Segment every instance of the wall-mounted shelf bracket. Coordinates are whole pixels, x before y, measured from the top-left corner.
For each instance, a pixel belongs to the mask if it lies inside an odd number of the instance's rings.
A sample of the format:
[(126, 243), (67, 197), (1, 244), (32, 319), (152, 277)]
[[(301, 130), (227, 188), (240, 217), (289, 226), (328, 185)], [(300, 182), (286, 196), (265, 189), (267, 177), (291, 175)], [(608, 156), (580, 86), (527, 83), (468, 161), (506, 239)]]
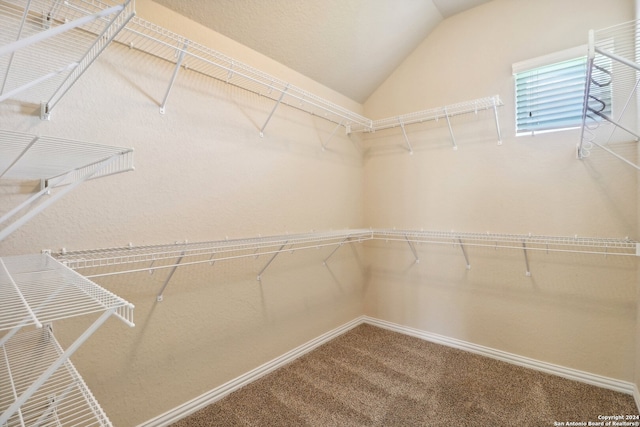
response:
[(281, 103), (289, 87), (288, 83), (282, 91), (280, 96), (273, 107), (264, 124), (260, 130), (260, 137), (264, 137), (264, 130), (272, 117), (275, 111)]
[(457, 150), (458, 149), (455, 138), (452, 128), (449, 116), (447, 109), (447, 106), (442, 109), (444, 110), (444, 114), (448, 127), (450, 135), (452, 140), (453, 150)]
[(164, 301), (163, 300), (163, 294), (168, 284), (182, 260), (184, 256), (184, 252), (182, 252), (180, 257), (178, 259), (175, 264), (172, 268), (169, 274), (156, 298), (158, 302)]
[(413, 244), (409, 239), (407, 235), (404, 236), (413, 254), (415, 259), (415, 264), (420, 263), (420, 258), (419, 260), (418, 254)]
[(280, 247), (273, 255), (267, 263), (258, 274), (257, 276), (257, 280), (261, 282), (261, 277), (265, 270), (267, 269), (277, 256), (283, 249), (288, 243), (288, 241), (284, 241), (286, 242), (280, 246)]
[(166, 105), (169, 95), (177, 77), (180, 68), (184, 59), (185, 54), (188, 47), (189, 41), (185, 39), (182, 49), (177, 49), (177, 58), (174, 70), (160, 108), (160, 113), (165, 114)]
[(348, 237), (344, 239), (333, 249), (333, 250), (323, 261), (323, 265), (327, 266), (327, 261), (335, 254), (337, 250), (343, 246), (345, 242), (349, 241), (352, 238)]
[(335, 127), (327, 140), (323, 143), (322, 144), (322, 151), (326, 151), (326, 149), (329, 143), (333, 138), (340, 127), (343, 126), (343, 122), (341, 120)]
[(499, 122), (497, 107), (499, 106), (498, 102), (499, 100), (496, 95), (496, 97), (492, 97), (494, 115), (498, 140), (497, 145), (502, 145), (502, 140)]
[(527, 251), (527, 247), (525, 241), (523, 241), (522, 244), (523, 251), (524, 255), (526, 270), (525, 274), (527, 277), (531, 277), (531, 274), (529, 264), (528, 256)]
[(413, 152), (412, 145), (411, 145), (406, 132), (404, 123), (401, 117), (398, 117), (398, 121), (400, 125), (405, 141), (409, 150), (409, 154), (413, 156)]
[(458, 238), (458, 243), (462, 251), (463, 255), (465, 259), (466, 267), (467, 270), (470, 270), (471, 268), (467, 254), (463, 243), (461, 238)]

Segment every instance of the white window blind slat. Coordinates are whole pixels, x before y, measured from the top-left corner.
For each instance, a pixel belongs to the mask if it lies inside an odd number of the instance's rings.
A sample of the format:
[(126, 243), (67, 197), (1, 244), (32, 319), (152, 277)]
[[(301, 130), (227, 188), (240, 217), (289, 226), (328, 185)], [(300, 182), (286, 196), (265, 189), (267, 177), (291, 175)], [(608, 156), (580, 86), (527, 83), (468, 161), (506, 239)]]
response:
[(581, 122), (586, 75), (586, 57), (578, 58), (551, 64), (520, 72), (515, 74), (516, 100), (516, 129), (518, 134), (578, 126)]

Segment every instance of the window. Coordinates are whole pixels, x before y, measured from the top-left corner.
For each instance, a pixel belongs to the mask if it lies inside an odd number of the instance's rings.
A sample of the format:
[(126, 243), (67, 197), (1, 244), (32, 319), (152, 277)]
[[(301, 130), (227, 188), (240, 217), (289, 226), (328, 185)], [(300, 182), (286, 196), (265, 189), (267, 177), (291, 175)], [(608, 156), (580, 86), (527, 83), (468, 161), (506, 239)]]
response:
[[(539, 132), (572, 128), (580, 126), (582, 121), (582, 113), (584, 98), (587, 62), (585, 53), (586, 49), (582, 47), (519, 63), (513, 65), (513, 72), (515, 80), (516, 110), (516, 135), (533, 134)], [(610, 93), (598, 109), (605, 114), (610, 114)]]

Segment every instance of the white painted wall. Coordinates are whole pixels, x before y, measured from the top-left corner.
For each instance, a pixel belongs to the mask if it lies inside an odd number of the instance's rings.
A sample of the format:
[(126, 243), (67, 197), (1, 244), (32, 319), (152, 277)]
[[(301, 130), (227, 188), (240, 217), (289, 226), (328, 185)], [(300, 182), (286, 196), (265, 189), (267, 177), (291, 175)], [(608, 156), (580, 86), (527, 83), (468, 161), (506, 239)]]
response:
[[(499, 94), (506, 104), (498, 111), (504, 144), (498, 147), (492, 113), (482, 113), (452, 120), (460, 150), (453, 151), (445, 122), (406, 127), (416, 154), (408, 155), (400, 129), (368, 135), (364, 144), (370, 148), (365, 160), (365, 227), (574, 236), (638, 236), (637, 172), (603, 152), (594, 152), (587, 161), (574, 159), (580, 132), (575, 131), (515, 138), (512, 63), (587, 43), (587, 30), (602, 28), (634, 18), (633, 2), (621, 0), (611, 2), (566, 0), (558, 1), (496, 0), (445, 20), (365, 103), (365, 116), (384, 117)], [(472, 269), (467, 271), (460, 247), (419, 246), (421, 261), (416, 265), (407, 244), (379, 244), (369, 246), (368, 261), (372, 264), (366, 283), (366, 315), (545, 361), (628, 381), (635, 377), (637, 259), (562, 254), (528, 253), (532, 277), (526, 277), (523, 251), (467, 249)]]
[[(39, 253), (41, 249), (86, 249), (115, 246), (212, 240), (359, 227), (362, 222), (362, 160), (354, 139), (337, 134), (323, 153), (321, 147), (336, 125), (282, 105), (275, 113), (261, 139), (258, 132), (275, 103), (233, 87), (182, 71), (173, 90), (164, 116), (158, 110), (174, 67), (123, 46), (110, 46), (54, 110), (51, 121), (40, 121), (38, 107), (7, 102), (0, 104), (1, 128), (134, 148), (136, 171), (86, 183), (0, 243), (1, 255)], [(269, 258), (248, 259), (177, 270), (160, 304), (155, 300), (169, 270), (112, 277), (96, 281), (136, 305), (134, 329), (111, 319), (72, 358), (115, 426), (131, 426), (147, 420), (260, 365), (362, 314), (361, 249), (345, 246), (331, 258), (328, 269), (321, 262), (333, 248), (281, 254), (263, 275), (262, 286), (255, 279)], [(137, 14), (350, 109), (362, 109), (349, 100), (258, 54), (172, 14), (150, 1), (137, 1)], [(93, 319), (83, 318), (53, 325), (62, 343), (68, 345)], [(1, 186), (0, 212), (5, 212), (24, 196), (25, 187)]]

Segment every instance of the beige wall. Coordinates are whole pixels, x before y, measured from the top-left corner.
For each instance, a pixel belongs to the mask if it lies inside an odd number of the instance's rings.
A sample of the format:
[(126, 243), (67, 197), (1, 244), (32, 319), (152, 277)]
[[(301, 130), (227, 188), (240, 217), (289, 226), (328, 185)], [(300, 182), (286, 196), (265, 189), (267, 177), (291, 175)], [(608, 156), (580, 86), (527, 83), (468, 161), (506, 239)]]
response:
[[(362, 160), (357, 137), (337, 136), (326, 153), (320, 147), (333, 130), (333, 124), (283, 106), (277, 110), (262, 139), (257, 135), (274, 102), (181, 71), (164, 116), (157, 113), (173, 67), (120, 46), (111, 46), (55, 109), (51, 122), (38, 119), (39, 106), (0, 103), (1, 128), (136, 148), (136, 171), (84, 184), (0, 244), (1, 255), (39, 252), (43, 247), (77, 249), (204, 240), (369, 226), (448, 230), (612, 236), (636, 236), (638, 219), (635, 174), (602, 155), (581, 163), (573, 158), (577, 133), (514, 138), (510, 63), (585, 42), (586, 30), (629, 19), (631, 4), (619, 0), (603, 9), (600, 2), (554, 1), (498, 0), (445, 21), (365, 104), (367, 117), (379, 118), (499, 93), (507, 105), (499, 110), (505, 145), (497, 147), (491, 114), (453, 120), (460, 150), (453, 152), (443, 123), (407, 128), (416, 153), (409, 157), (397, 130), (377, 133), (365, 141), (370, 147)], [(265, 273), (261, 286), (254, 277), (268, 260), (259, 258), (177, 269), (160, 304), (154, 299), (169, 272), (141, 273), (96, 280), (136, 305), (136, 328), (129, 329), (112, 319), (72, 358), (116, 426), (133, 426), (187, 401), (365, 312), (372, 316), (531, 357), (625, 380), (633, 379), (636, 259), (566, 255), (530, 254), (533, 277), (525, 277), (522, 253), (469, 250), (472, 270), (466, 271), (459, 247), (418, 247), (422, 263), (414, 265), (408, 247), (380, 242), (366, 248), (356, 245), (339, 250), (326, 268), (320, 262), (331, 249), (281, 254)], [(149, 0), (137, 0), (138, 15), (353, 110), (363, 107), (248, 49), (173, 14)], [(70, 342), (92, 319), (79, 319), (53, 325), (64, 344)], [(13, 186), (2, 186), (1, 213), (22, 197)]]
[[(337, 133), (324, 153), (321, 148), (336, 125), (282, 105), (275, 113), (261, 139), (258, 133), (274, 103), (223, 83), (211, 81), (189, 72), (180, 72), (164, 116), (158, 110), (174, 67), (122, 46), (111, 46), (53, 111), (51, 122), (38, 119), (38, 107), (7, 102), (0, 104), (1, 128), (134, 148), (136, 171), (85, 183), (0, 243), (1, 255), (36, 253), (45, 248), (87, 249), (105, 247), (209, 240), (360, 227), (362, 220), (362, 161), (357, 142)], [(81, 373), (115, 425), (131, 426), (147, 420), (248, 371), (362, 314), (361, 248), (355, 246), (339, 249), (325, 268), (321, 262), (333, 248), (281, 254), (264, 274), (261, 286), (256, 279), (268, 256), (176, 270), (160, 304), (155, 299), (168, 274), (168, 269), (95, 280), (136, 305), (136, 327), (131, 330), (113, 318), (72, 357)], [(185, 35), (348, 108), (359, 109), (353, 102), (247, 49), (191, 23), (185, 25), (151, 1), (137, 1), (138, 15)], [(65, 345), (92, 320), (83, 318), (76, 321), (57, 322), (53, 327)], [(1, 186), (0, 212), (4, 212), (25, 194), (13, 194), (15, 187)]]
[[(365, 116), (384, 117), (499, 94), (506, 105), (498, 110), (504, 144), (498, 147), (492, 113), (482, 113), (452, 120), (460, 150), (453, 152), (445, 122), (406, 127), (415, 152), (409, 156), (399, 129), (369, 135), (365, 140), (365, 226), (377, 228), (406, 228), (449, 231), (595, 236), (638, 236), (637, 172), (603, 152), (594, 152), (588, 160), (575, 160), (579, 131), (515, 137), (512, 63), (587, 43), (587, 31), (633, 19), (633, 2), (626, 0), (608, 2), (605, 7), (601, 1), (495, 0), (444, 21), (365, 103)], [(369, 246), (368, 260), (371, 264), (366, 284), (366, 313), (372, 316), (529, 357), (627, 381), (634, 380), (636, 327), (636, 258), (597, 257), (592, 255), (529, 253), (532, 277), (526, 277), (523, 252), (467, 248), (471, 269), (466, 271), (462, 251), (456, 246), (418, 246), (421, 262), (415, 265), (408, 244), (377, 243)]]

